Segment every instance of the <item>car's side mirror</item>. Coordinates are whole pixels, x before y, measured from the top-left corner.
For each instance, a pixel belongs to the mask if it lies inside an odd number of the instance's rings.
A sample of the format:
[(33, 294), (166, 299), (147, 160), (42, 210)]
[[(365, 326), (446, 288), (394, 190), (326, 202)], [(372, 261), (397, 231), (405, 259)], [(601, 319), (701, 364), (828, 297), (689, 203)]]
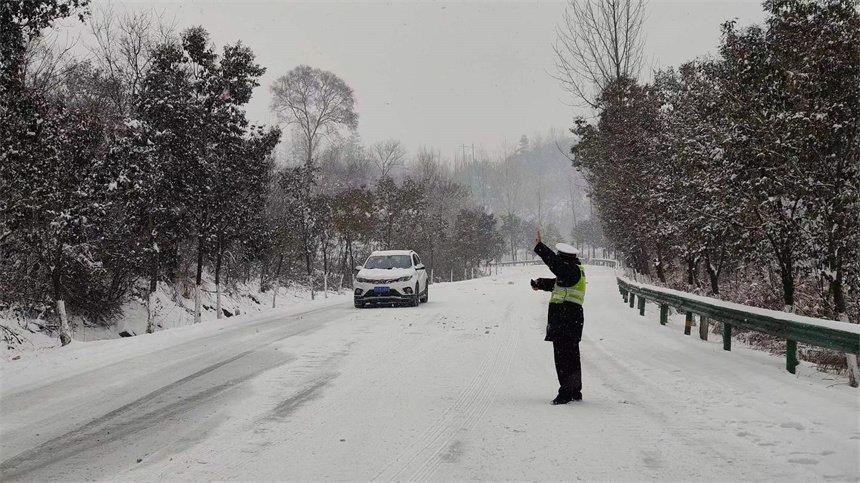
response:
[(364, 267), (361, 265), (357, 265), (355, 268), (356, 271), (359, 271), (363, 269)]
[(425, 268), (424, 264), (419, 264), (415, 266), (416, 271), (417, 270), (425, 270)]

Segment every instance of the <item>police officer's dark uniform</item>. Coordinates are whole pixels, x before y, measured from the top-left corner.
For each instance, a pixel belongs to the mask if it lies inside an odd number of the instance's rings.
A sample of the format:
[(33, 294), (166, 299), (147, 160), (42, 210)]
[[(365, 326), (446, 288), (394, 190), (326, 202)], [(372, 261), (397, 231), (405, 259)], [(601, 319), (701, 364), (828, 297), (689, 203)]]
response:
[(548, 321), (545, 340), (553, 342), (555, 364), (560, 386), (558, 395), (551, 404), (565, 404), (573, 400), (581, 400), (582, 379), (579, 347), (584, 323), (583, 305), (585, 293), (585, 272), (577, 255), (578, 251), (572, 246), (565, 244), (557, 244), (558, 255), (538, 240), (534, 250), (557, 278), (540, 278), (532, 281), (532, 288), (553, 292), (548, 311)]

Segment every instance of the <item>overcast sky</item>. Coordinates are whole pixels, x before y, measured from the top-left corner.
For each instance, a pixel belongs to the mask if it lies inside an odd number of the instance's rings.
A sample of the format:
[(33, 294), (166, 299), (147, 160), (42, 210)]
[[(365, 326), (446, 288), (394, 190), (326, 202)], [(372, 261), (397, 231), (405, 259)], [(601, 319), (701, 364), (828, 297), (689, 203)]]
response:
[[(552, 77), (555, 29), (565, 9), (566, 1), (476, 2), (394, 1), (390, 2), (194, 1), (143, 1), (112, 2), (130, 9), (155, 8), (175, 18), (179, 30), (195, 25), (206, 27), (220, 51), (223, 45), (240, 40), (256, 53), (258, 62), (268, 70), (248, 107), (250, 120), (271, 125), (277, 121), (269, 110), (271, 81), (302, 63), (335, 73), (354, 89), (359, 117), (359, 134), (366, 145), (385, 139), (400, 139), (412, 155), (422, 145), (440, 149), (444, 158), (453, 158), (461, 144), (475, 144), (495, 153), (503, 140), (515, 143), (521, 135), (571, 127), (575, 111), (567, 105), (566, 94)], [(734, 17), (743, 25), (763, 20), (759, 1), (651, 1), (646, 25), (648, 62), (655, 67), (675, 65), (717, 51), (720, 23)], [(94, 7), (106, 2), (94, 0)]]

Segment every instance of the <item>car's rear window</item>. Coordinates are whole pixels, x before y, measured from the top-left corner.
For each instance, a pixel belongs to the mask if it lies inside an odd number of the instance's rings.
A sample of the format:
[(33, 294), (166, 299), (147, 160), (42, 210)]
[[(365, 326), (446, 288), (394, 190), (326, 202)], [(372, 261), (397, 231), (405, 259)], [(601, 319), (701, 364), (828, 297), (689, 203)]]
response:
[(411, 257), (408, 255), (387, 255), (385, 256), (370, 256), (364, 266), (364, 267), (370, 269), (382, 269), (403, 268), (407, 268), (411, 267)]

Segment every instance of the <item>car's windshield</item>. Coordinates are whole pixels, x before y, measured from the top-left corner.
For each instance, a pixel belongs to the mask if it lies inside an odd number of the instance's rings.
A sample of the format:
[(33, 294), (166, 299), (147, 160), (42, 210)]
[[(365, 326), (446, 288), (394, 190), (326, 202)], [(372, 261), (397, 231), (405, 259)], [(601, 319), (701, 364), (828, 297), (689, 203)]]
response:
[(365, 268), (372, 269), (411, 268), (411, 257), (408, 255), (380, 255), (378, 256), (373, 256), (369, 257), (364, 266)]

